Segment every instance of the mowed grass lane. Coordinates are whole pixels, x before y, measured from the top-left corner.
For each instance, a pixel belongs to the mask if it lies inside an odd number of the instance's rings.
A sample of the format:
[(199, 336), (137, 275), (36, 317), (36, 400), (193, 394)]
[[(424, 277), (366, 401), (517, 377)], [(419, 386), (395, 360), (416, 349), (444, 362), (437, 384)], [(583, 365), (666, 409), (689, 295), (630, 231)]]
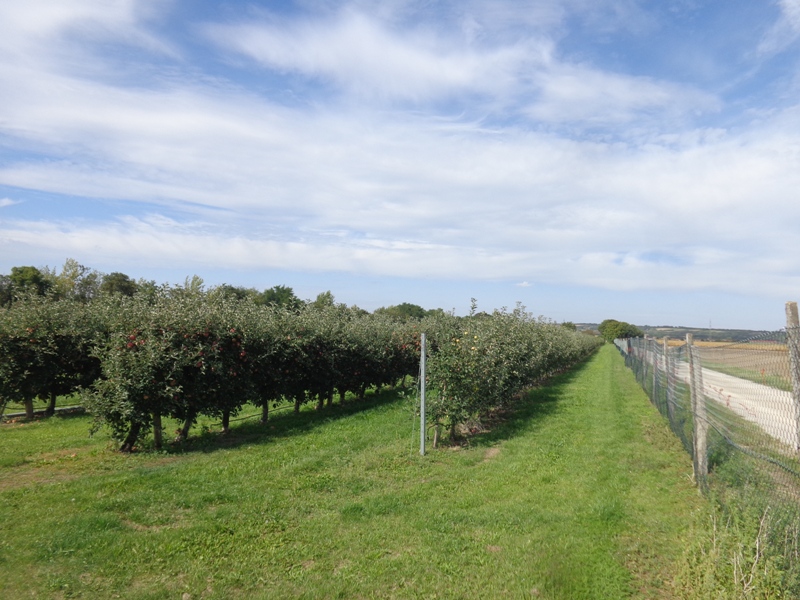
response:
[(0, 427), (0, 592), (2, 598), (424, 598), (671, 598), (672, 583), (690, 526), (703, 502), (691, 484), (691, 463), (610, 345), (576, 369), (531, 392), (505, 420), (461, 447), (437, 449), (422, 459), (411, 441), (411, 402), (389, 391), (361, 405), (276, 416), (267, 431), (245, 420), (225, 439), (208, 432), (180, 451), (119, 456), (103, 433), (88, 441), (89, 418), (75, 417)]

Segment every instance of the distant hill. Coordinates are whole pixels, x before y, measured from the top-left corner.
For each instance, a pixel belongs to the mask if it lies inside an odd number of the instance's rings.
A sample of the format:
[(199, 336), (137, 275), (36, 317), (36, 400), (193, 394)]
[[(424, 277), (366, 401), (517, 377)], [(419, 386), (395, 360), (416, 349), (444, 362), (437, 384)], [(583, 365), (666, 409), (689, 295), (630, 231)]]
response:
[[(771, 332), (759, 330), (721, 329), (695, 328), (676, 326), (646, 326), (638, 325), (648, 336), (659, 338), (667, 337), (673, 339), (685, 339), (687, 333), (692, 333), (696, 341), (738, 342), (769, 334)], [(578, 330), (596, 330), (599, 325), (595, 323), (577, 323)]]
[(651, 327), (653, 326), (640, 326), (646, 335), (658, 338), (668, 337), (674, 339), (685, 339), (687, 333), (691, 333), (695, 340), (702, 341), (737, 342), (751, 339), (767, 335), (772, 332), (761, 330), (717, 329), (664, 326)]

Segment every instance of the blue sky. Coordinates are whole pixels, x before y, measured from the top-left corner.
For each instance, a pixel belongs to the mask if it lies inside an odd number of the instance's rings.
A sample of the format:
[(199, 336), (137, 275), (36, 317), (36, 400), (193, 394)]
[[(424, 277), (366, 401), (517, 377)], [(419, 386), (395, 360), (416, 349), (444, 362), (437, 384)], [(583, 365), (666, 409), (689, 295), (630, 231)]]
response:
[(595, 322), (608, 318), (646, 324), (778, 329), (783, 325), (783, 304), (800, 298), (800, 0), (563, 0), (280, 2), (185, 0), (30, 0), (0, 5), (0, 273), (19, 265), (60, 267), (68, 257), (99, 270), (176, 283), (196, 273), (210, 285), (292, 286), (303, 299), (331, 289), (337, 300), (369, 309), (405, 302), (466, 312), (472, 296), (484, 310), (522, 303), (532, 312), (559, 321)]

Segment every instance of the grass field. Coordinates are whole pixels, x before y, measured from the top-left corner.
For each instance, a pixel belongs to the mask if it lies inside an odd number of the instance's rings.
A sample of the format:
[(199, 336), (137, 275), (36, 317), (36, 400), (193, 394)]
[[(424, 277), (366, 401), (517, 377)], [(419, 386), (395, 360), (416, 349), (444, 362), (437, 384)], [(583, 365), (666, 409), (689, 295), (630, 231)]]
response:
[(672, 598), (688, 540), (706, 520), (707, 505), (691, 484), (691, 462), (609, 344), (575, 370), (528, 394), (514, 410), (460, 446), (440, 448), (421, 458), (412, 440), (411, 402), (392, 391), (341, 408), (278, 413), (266, 429), (247, 419), (234, 424), (228, 437), (219, 436), (209, 421), (189, 444), (160, 453), (118, 454), (104, 432), (88, 438), (89, 416), (76, 416), (0, 425), (0, 598), (362, 598), (544, 598), (555, 599)]

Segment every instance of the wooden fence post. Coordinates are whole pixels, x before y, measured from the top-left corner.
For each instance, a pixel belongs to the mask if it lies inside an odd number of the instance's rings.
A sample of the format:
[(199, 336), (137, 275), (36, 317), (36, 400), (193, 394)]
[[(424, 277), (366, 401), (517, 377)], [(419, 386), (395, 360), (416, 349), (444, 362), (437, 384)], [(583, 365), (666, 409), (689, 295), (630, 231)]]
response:
[(798, 317), (798, 307), (796, 302), (786, 302), (786, 319), (787, 341), (789, 350), (791, 379), (792, 385), (792, 395), (794, 411), (795, 431), (795, 450), (800, 452), (800, 320)]
[(658, 373), (660, 365), (660, 360), (658, 360), (656, 349), (657, 347), (657, 343), (655, 338), (651, 338), (650, 345), (653, 366), (652, 383), (652, 394), (651, 396), (656, 406), (658, 406)]
[(687, 334), (686, 339), (689, 365), (691, 402), (693, 418), (693, 463), (695, 484), (704, 489), (708, 472), (707, 453), (707, 435), (708, 425), (702, 375), (702, 368), (697, 350), (693, 343), (693, 334)]
[(670, 387), (672, 372), (672, 366), (670, 363), (668, 337), (665, 336), (662, 340), (664, 357), (665, 387), (665, 400), (670, 426), (673, 427), (674, 422), (674, 408), (670, 394)]

